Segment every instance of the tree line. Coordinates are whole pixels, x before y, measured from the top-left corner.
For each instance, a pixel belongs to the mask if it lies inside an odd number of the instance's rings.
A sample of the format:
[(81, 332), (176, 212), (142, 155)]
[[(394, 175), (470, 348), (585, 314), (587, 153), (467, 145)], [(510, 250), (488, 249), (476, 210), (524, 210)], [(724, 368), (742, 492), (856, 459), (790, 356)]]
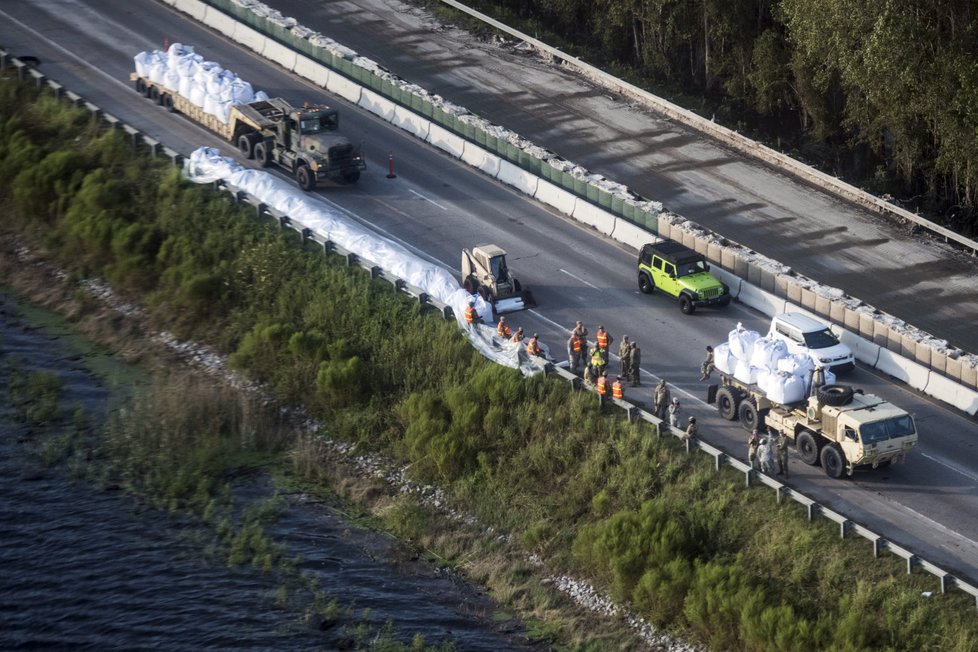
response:
[(972, 161), (978, 145), (978, 5), (971, 0), (489, 0), (481, 7), (546, 38), (554, 37), (561, 47), (659, 93), (681, 93), (681, 104), (785, 150), (879, 194), (890, 194), (907, 207), (935, 214), (938, 220), (970, 236), (978, 232), (974, 208), (978, 202), (978, 168)]

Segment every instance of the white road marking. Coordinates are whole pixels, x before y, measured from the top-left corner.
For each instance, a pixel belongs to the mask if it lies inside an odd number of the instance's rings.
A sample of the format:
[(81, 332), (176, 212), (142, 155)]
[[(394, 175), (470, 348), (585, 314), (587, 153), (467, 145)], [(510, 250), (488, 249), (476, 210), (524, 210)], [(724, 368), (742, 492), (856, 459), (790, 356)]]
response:
[(922, 452), (919, 452), (920, 455), (940, 465), (952, 470), (978, 484), (978, 477), (940, 459)]
[(559, 269), (560, 272), (565, 274), (586, 285), (594, 289), (601, 289), (596, 286), (573, 274), (563, 269)]
[(449, 210), (446, 207), (442, 206), (436, 202), (418, 192), (414, 190), (409, 188), (408, 191), (422, 199), (445, 211)]

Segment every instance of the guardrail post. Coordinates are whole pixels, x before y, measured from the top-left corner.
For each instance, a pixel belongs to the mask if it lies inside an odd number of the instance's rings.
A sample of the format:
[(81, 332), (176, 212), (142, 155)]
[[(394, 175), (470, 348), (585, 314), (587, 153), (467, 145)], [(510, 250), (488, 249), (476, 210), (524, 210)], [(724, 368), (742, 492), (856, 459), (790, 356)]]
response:
[(947, 593), (948, 589), (948, 578), (951, 577), (947, 574), (944, 574), (939, 577), (940, 580), (941, 592), (943, 594)]
[(686, 438), (684, 437), (683, 439), (685, 451), (688, 454), (690, 454), (692, 449), (692, 442), (691, 438)]
[(818, 511), (818, 504), (813, 502), (808, 505), (807, 509), (807, 513), (808, 521), (812, 522)]
[(301, 236), (304, 241), (308, 240), (312, 237), (312, 233), (311, 228), (305, 227), (301, 229)]
[(445, 319), (450, 321), (454, 319), (455, 317), (453, 309), (449, 306), (446, 305), (443, 309), (443, 315)]
[(850, 521), (844, 521), (839, 524), (840, 528), (840, 539), (844, 539), (851, 523)]
[(383, 270), (378, 266), (371, 266), (369, 269), (370, 275), (372, 279), (375, 279), (382, 276)]
[(346, 259), (346, 263), (348, 267), (353, 267), (358, 264), (359, 258), (356, 254), (352, 253), (348, 253), (345, 258)]
[(776, 488), (776, 504), (780, 505), (783, 501), (786, 491), (786, 489), (783, 485)]
[(719, 472), (721, 468), (723, 462), (727, 455), (721, 453), (715, 457), (715, 471)]
[(912, 574), (913, 569), (917, 562), (917, 558), (916, 555), (911, 555), (906, 558), (907, 566), (907, 574)]
[(745, 471), (745, 487), (750, 487), (752, 483), (753, 469), (749, 469)]
[(283, 229), (291, 227), (291, 221), (289, 217), (285, 215), (281, 215), (278, 220), (280, 225)]
[(419, 305), (424, 305), (428, 303), (429, 299), (429, 295), (424, 292), (420, 292), (417, 297)]
[(394, 282), (394, 287), (396, 291), (405, 291), (407, 284), (403, 279), (398, 278)]

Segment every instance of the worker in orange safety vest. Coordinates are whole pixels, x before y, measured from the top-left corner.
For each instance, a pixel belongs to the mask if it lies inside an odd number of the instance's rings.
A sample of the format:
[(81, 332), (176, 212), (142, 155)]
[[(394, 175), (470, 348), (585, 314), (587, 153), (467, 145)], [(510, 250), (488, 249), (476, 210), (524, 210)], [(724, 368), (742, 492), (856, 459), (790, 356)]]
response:
[(600, 325), (596, 333), (596, 348), (601, 351), (605, 357), (606, 362), (607, 360), (608, 350), (613, 340), (612, 336), (608, 333), (603, 325)]
[(531, 355), (542, 356), (542, 350), (538, 342), (538, 334), (534, 333), (532, 337), (527, 344), (527, 352)]
[(612, 394), (613, 398), (621, 400), (623, 399), (623, 388), (622, 379), (620, 375), (618, 375), (612, 386)]
[(509, 339), (512, 334), (511, 330), (505, 322), (505, 316), (500, 316), (497, 326), (497, 335), (502, 338)]
[(607, 395), (608, 391), (607, 381), (608, 379), (606, 373), (602, 373), (597, 380), (596, 388), (599, 395), (603, 397)]
[(519, 344), (523, 342), (524, 336), (523, 327), (518, 327), (512, 337), (510, 342)]
[(472, 325), (480, 322), (481, 320), (477, 311), (474, 306), (474, 299), (470, 298), (464, 314), (465, 318), (467, 324)]

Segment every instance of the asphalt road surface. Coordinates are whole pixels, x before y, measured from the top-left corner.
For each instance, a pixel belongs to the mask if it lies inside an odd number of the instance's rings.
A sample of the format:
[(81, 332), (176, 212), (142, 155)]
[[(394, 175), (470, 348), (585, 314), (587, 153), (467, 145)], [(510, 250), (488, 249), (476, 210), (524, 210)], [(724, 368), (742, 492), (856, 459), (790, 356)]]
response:
[[(696, 381), (705, 346), (722, 341), (738, 321), (755, 330), (766, 330), (765, 318), (737, 303), (722, 311), (701, 310), (691, 317), (682, 315), (674, 301), (662, 295), (645, 296), (636, 290), (634, 253), (555, 213), (381, 121), (270, 64), (153, 0), (132, 0), (123, 5), (111, 0), (29, 0), (0, 7), (0, 43), (14, 53), (40, 57), (42, 71), (128, 122), (185, 154), (202, 145), (220, 147), (227, 155), (236, 153), (229, 145), (179, 115), (170, 114), (137, 95), (127, 80), (136, 52), (161, 47), (165, 39), (194, 45), (199, 53), (242, 75), (257, 88), (293, 101), (328, 100), (341, 107), (341, 128), (355, 143), (362, 140), (369, 167), (357, 185), (323, 188), (318, 194), (359, 221), (457, 272), (461, 248), (480, 242), (495, 242), (510, 252), (510, 267), (533, 289), (539, 308), (511, 315), (509, 322), (537, 332), (559, 354), (574, 321), (581, 318), (592, 330), (603, 323), (617, 339), (627, 332), (641, 346), (645, 387), (626, 390), (626, 398), (648, 404), (652, 383), (666, 377), (691, 414), (697, 414), (702, 438), (744, 460), (747, 435), (738, 426), (720, 420), (702, 400), (707, 384)], [(978, 582), (978, 426), (976, 422), (861, 366), (848, 380), (869, 392), (880, 394), (916, 415), (921, 441), (907, 463), (876, 471), (859, 471), (851, 480), (833, 480), (793, 458), (791, 485), (959, 575)], [(397, 179), (387, 179), (387, 153), (395, 154)], [(539, 105), (539, 112), (560, 121), (561, 109)], [(705, 146), (691, 141), (686, 145), (694, 152)]]

